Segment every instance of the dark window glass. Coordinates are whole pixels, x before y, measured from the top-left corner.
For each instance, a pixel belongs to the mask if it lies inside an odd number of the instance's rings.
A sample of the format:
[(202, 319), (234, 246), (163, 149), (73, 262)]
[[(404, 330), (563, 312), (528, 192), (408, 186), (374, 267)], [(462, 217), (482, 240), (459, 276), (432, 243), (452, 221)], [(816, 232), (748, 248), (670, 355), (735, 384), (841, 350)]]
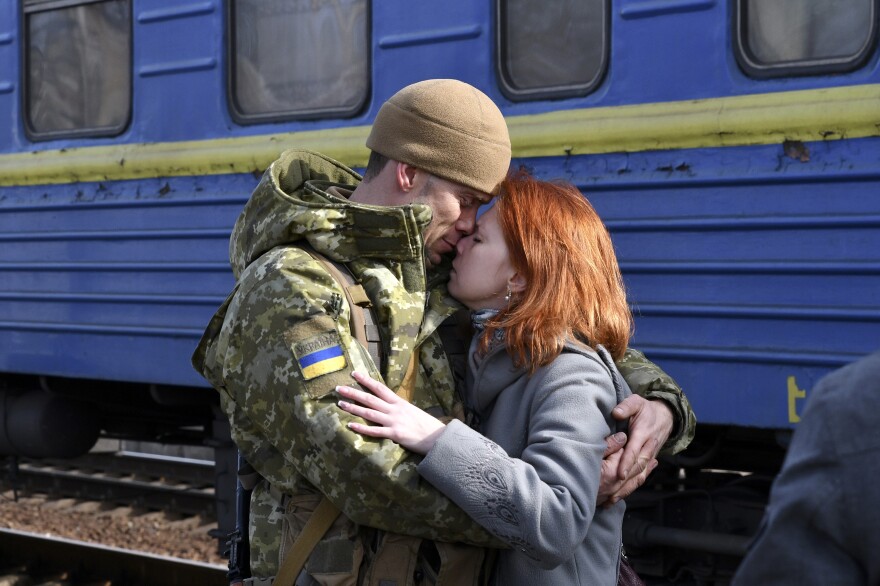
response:
[(498, 55), (501, 84), (505, 94), (514, 99), (522, 99), (584, 95), (597, 86), (605, 70), (607, 58), (607, 0), (498, 0)]
[(233, 66), (231, 90), (236, 117), (247, 119), (283, 118), (350, 115), (358, 111), (367, 97), (369, 77), (368, 0), (233, 0), (231, 21), (234, 53), (230, 61)]
[(761, 76), (834, 72), (850, 70), (862, 64), (873, 44), (877, 25), (877, 0), (738, 0), (738, 25), (739, 59), (748, 72)]
[(131, 13), (130, 0), (120, 0), (51, 2), (30, 0), (24, 3), (26, 46), (25, 90), (27, 130), (35, 138), (54, 138), (60, 135), (106, 135), (120, 133), (128, 123), (131, 105)]

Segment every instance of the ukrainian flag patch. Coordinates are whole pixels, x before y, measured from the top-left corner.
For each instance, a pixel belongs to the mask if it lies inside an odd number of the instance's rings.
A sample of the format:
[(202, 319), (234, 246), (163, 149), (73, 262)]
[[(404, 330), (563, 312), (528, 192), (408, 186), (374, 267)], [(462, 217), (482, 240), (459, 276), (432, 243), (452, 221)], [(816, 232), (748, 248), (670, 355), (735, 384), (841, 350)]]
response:
[(302, 321), (290, 319), (291, 325), (284, 333), (284, 339), (290, 349), (292, 361), (290, 369), (310, 398), (318, 400), (332, 393), (338, 385), (352, 384), (349, 374), (351, 361), (348, 357), (348, 349), (342, 343), (342, 334), (336, 329), (339, 325), (329, 315), (317, 315)]
[(300, 369), (305, 380), (310, 380), (319, 376), (343, 369), (347, 365), (337, 332), (328, 332), (294, 344), (294, 353), (297, 359)]

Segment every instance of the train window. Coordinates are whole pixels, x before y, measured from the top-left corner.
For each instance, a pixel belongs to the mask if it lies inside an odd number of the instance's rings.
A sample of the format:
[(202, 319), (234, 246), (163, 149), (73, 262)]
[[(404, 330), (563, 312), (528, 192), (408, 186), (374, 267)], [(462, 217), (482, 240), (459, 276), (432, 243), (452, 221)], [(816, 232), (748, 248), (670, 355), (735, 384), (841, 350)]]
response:
[(512, 100), (524, 100), (585, 95), (597, 87), (606, 69), (608, 40), (608, 1), (604, 0), (498, 0), (497, 5), (497, 52), (499, 80), (503, 93)]
[(24, 0), (23, 9), (25, 42), (23, 54), (25, 127), (29, 137), (36, 141), (69, 136), (104, 136), (118, 134), (127, 126), (131, 110), (131, 0)]
[(844, 72), (860, 67), (869, 56), (876, 39), (878, 0), (737, 0), (737, 15), (735, 19), (738, 61), (747, 73), (756, 77), (769, 77)]
[(230, 0), (231, 51), (230, 98), (234, 117), (240, 122), (353, 115), (360, 110), (367, 97), (369, 88), (369, 74), (368, 1), (363, 0)]

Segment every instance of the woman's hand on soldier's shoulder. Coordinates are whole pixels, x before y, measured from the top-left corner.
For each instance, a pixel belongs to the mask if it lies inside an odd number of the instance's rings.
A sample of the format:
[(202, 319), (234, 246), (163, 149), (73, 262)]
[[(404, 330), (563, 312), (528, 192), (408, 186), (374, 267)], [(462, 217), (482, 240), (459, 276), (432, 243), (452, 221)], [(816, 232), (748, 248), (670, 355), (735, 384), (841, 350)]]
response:
[(337, 386), (336, 391), (349, 401), (339, 401), (338, 406), (345, 411), (373, 423), (369, 425), (353, 421), (348, 424), (348, 429), (367, 436), (389, 439), (416, 453), (424, 455), (431, 449), (445, 427), (443, 422), (398, 396), (385, 385), (360, 372), (353, 372), (352, 377), (371, 394), (348, 386)]

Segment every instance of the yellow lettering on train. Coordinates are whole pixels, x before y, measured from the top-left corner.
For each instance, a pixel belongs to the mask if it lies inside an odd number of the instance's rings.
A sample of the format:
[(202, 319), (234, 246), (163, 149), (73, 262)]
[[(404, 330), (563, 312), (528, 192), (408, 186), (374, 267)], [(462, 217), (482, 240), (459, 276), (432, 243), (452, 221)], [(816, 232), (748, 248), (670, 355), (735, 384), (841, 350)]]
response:
[(796, 423), (800, 422), (800, 417), (797, 412), (797, 399), (804, 399), (807, 391), (799, 389), (794, 376), (789, 376), (787, 380), (788, 392), (788, 417), (790, 423)]

